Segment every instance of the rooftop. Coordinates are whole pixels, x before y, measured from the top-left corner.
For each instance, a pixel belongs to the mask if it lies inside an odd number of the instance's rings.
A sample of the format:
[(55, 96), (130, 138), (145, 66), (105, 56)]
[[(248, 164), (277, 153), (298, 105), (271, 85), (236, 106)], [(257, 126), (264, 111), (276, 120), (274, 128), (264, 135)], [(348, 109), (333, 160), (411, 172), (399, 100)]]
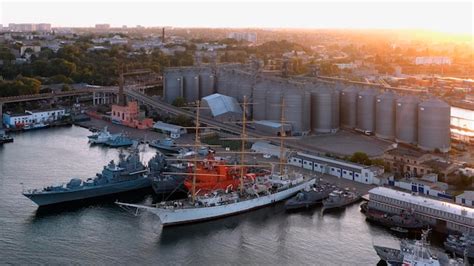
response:
[(457, 197), (466, 199), (472, 201), (474, 201), (474, 191), (463, 191), (465, 192), (461, 194), (457, 196)]
[(408, 156), (418, 158), (424, 155), (424, 153), (419, 151), (403, 147), (397, 147), (397, 148), (387, 151), (388, 154), (398, 156)]
[(467, 207), (451, 203), (411, 194), (412, 193), (408, 193), (388, 188), (382, 187), (377, 187), (370, 190), (368, 194), (373, 194), (387, 197), (410, 203), (415, 205), (428, 207), (439, 211), (449, 213), (474, 219), (474, 209)]

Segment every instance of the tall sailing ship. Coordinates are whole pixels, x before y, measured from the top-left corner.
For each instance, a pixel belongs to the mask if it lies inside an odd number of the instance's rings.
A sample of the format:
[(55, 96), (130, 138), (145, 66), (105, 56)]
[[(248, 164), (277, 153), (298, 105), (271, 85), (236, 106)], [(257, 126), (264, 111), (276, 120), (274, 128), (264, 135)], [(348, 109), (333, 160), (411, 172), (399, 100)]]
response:
[[(209, 220), (234, 215), (277, 203), (286, 199), (294, 195), (305, 188), (315, 184), (317, 178), (304, 176), (298, 173), (289, 173), (281, 167), (279, 173), (274, 172), (268, 175), (256, 177), (252, 179), (245, 179), (244, 168), (244, 151), (246, 135), (246, 118), (245, 116), (246, 100), (244, 96), (243, 110), (242, 135), (241, 145), (242, 144), (240, 175), (238, 187), (229, 186), (224, 189), (217, 189), (211, 192), (203, 194), (198, 194), (196, 189), (197, 179), (202, 175), (199, 171), (199, 167), (194, 167), (194, 172), (192, 173), (191, 194), (187, 199), (161, 202), (153, 205), (142, 205), (117, 202), (119, 206), (146, 210), (158, 216), (163, 227), (167, 226), (191, 223)], [(196, 138), (195, 136), (196, 148), (199, 144), (198, 132), (199, 130), (199, 100), (196, 112)], [(282, 127), (281, 140), (281, 147), (285, 136)], [(284, 158), (281, 156), (280, 166)], [(193, 165), (197, 166), (197, 159)], [(215, 176), (221, 176), (219, 173)]]

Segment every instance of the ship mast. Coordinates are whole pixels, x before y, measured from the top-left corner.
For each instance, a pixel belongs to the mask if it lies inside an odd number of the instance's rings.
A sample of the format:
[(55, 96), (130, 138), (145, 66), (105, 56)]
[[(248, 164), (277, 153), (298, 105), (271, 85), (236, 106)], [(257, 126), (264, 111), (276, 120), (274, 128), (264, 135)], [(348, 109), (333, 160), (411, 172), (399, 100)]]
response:
[(241, 145), (241, 156), (240, 165), (241, 163), (240, 172), (240, 193), (243, 194), (244, 184), (244, 166), (245, 152), (244, 154), (245, 149), (246, 129), (246, 107), (247, 103), (246, 101), (246, 97), (244, 94), (243, 103), (242, 126)]
[(284, 161), (284, 145), (283, 147), (284, 142), (283, 140), (286, 135), (285, 129), (284, 126), (284, 111), (285, 101), (283, 97), (281, 107), (281, 115), (280, 122), (281, 126), (280, 133), (280, 175), (283, 175), (283, 166), (285, 162)]
[(198, 161), (197, 154), (197, 148), (199, 144), (199, 114), (200, 106), (200, 102), (198, 99), (197, 104), (196, 114), (195, 129), (195, 151), (193, 163), (194, 165), (193, 177), (192, 188), (192, 202), (193, 206), (195, 202), (196, 184), (196, 180), (197, 162)]

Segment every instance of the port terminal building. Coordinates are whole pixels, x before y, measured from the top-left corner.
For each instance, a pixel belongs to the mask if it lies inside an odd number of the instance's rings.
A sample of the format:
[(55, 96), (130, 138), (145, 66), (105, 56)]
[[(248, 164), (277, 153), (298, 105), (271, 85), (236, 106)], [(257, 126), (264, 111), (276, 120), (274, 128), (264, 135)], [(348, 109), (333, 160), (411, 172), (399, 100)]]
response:
[(383, 187), (379, 187), (369, 190), (369, 207), (381, 211), (394, 214), (399, 214), (403, 211), (409, 211), (414, 213), (416, 218), (438, 231), (444, 233), (451, 233), (455, 232), (466, 233), (474, 233), (474, 209), (469, 207), (430, 198), (421, 196), (416, 193), (405, 192)]
[(366, 184), (375, 184), (380, 185), (385, 183), (384, 170), (382, 167), (374, 166), (368, 166), (349, 162), (333, 158), (297, 152), (289, 156), (288, 161), (289, 164), (319, 173), (328, 174), (340, 178), (342, 178)]

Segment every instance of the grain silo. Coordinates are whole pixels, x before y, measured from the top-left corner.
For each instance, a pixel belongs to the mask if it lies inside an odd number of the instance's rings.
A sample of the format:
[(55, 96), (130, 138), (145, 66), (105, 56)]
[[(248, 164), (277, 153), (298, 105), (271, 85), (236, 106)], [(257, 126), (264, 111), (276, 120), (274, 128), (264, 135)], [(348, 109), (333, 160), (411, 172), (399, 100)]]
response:
[(380, 138), (387, 139), (395, 139), (395, 101), (396, 97), (394, 93), (390, 92), (386, 92), (381, 94), (376, 97), (375, 132), (376, 136)]
[(339, 128), (339, 92), (328, 87), (319, 87), (321, 88), (311, 91), (311, 117), (312, 131), (318, 133), (327, 133), (336, 132)]
[(341, 108), (340, 118), (341, 126), (347, 128), (355, 128), (356, 126), (357, 103), (357, 90), (354, 86), (350, 86), (344, 89), (343, 89), (340, 96), (341, 98), (340, 102)]
[(279, 87), (277, 82), (270, 82), (269, 86), (266, 90), (266, 112), (265, 119), (267, 120), (280, 121), (281, 119), (281, 109), (282, 91)]
[(424, 101), (418, 105), (418, 147), (424, 150), (428, 150), (433, 151), (437, 149), (443, 152), (448, 152), (450, 149), (450, 105), (443, 101), (438, 99), (431, 99)]
[(224, 95), (228, 95), (229, 85), (230, 82), (228, 72), (224, 70), (220, 70), (217, 75), (216, 81), (217, 89), (217, 93)]
[(284, 103), (283, 112), (284, 110), (284, 120), (291, 124), (293, 129), (293, 132), (297, 134), (301, 134), (305, 132), (304, 124), (303, 120), (304, 120), (303, 116), (304, 98), (305, 96), (304, 91), (295, 89), (290, 89), (285, 91), (283, 95)]
[(196, 70), (192, 69), (187, 69), (184, 75), (183, 88), (184, 93), (183, 96), (187, 102), (192, 102), (196, 101), (200, 99), (199, 94), (199, 75), (198, 75)]
[(357, 123), (356, 128), (365, 131), (374, 132), (375, 128), (375, 98), (377, 94), (376, 90), (369, 89), (358, 92), (357, 101)]
[(397, 99), (395, 109), (396, 109), (395, 120), (395, 138), (397, 142), (407, 143), (410, 144), (414, 144), (417, 142), (418, 122), (418, 108), (419, 100), (417, 97), (409, 96), (405, 96)]
[(164, 93), (163, 97), (166, 102), (168, 103), (172, 103), (176, 98), (184, 96), (183, 95), (183, 77), (181, 71), (173, 69), (174, 70), (165, 70), (164, 77)]
[(265, 120), (266, 106), (267, 102), (266, 95), (266, 90), (268, 86), (268, 81), (264, 80), (262, 80), (256, 84), (253, 90), (253, 104), (252, 108), (253, 112), (253, 119), (256, 120)]
[(199, 83), (200, 81), (199, 87), (200, 89), (199, 94), (201, 98), (215, 93), (215, 77), (211, 70), (203, 70), (199, 75)]

